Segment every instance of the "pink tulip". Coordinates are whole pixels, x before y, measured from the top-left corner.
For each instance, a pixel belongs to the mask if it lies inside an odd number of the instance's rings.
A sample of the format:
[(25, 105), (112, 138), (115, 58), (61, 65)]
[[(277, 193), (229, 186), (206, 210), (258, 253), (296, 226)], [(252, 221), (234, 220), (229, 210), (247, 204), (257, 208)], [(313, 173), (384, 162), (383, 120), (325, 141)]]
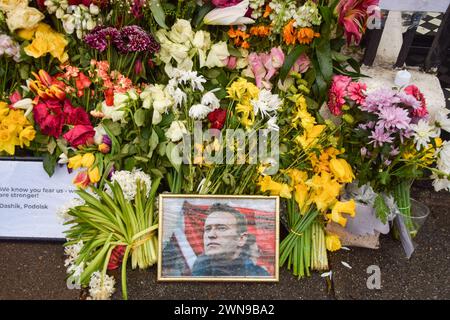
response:
[(237, 64), (237, 57), (233, 56), (229, 56), (227, 59), (227, 65), (226, 65), (228, 69), (232, 70), (236, 68)]

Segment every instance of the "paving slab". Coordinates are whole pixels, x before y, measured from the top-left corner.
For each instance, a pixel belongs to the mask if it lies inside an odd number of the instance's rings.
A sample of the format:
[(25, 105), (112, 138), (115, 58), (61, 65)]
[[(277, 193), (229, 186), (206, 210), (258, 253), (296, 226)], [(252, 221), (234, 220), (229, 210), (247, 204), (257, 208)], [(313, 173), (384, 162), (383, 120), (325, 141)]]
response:
[[(404, 252), (399, 241), (394, 240), (390, 235), (382, 236), (380, 240), (381, 248), (377, 250), (358, 248), (351, 248), (351, 252), (342, 250), (330, 256), (330, 262), (333, 273), (333, 279), (335, 299), (450, 299), (450, 251), (448, 247), (450, 243), (450, 194), (443, 192), (437, 193), (427, 190), (415, 189), (412, 196), (430, 206), (431, 212), (414, 241), (418, 245), (410, 260), (406, 259)], [(369, 275), (367, 268), (372, 265), (379, 266), (381, 273), (381, 289), (368, 289), (367, 284), (368, 277), (373, 274), (373, 270)], [(342, 261), (348, 263), (353, 269), (349, 269), (343, 265)]]

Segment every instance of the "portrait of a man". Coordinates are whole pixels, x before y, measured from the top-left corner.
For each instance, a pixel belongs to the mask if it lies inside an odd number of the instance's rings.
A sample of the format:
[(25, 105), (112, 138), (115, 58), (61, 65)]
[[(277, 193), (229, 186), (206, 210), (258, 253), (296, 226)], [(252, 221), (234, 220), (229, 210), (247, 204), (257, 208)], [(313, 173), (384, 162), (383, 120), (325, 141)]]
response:
[(278, 197), (226, 197), (221, 198), (206, 196), (187, 196), (163, 195), (160, 199), (160, 245), (161, 263), (158, 270), (158, 280), (201, 280), (248, 281), (253, 279), (257, 281), (277, 281), (278, 277), (277, 257), (278, 219)]

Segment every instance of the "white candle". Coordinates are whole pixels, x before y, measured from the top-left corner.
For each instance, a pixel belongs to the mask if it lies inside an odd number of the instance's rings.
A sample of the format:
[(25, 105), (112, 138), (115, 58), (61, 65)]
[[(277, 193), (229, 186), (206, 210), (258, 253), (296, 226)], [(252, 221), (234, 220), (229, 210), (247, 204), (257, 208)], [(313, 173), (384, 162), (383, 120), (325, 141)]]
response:
[(403, 87), (408, 85), (410, 83), (411, 77), (411, 73), (406, 70), (400, 70), (402, 71), (398, 71), (395, 78), (395, 85), (399, 87)]

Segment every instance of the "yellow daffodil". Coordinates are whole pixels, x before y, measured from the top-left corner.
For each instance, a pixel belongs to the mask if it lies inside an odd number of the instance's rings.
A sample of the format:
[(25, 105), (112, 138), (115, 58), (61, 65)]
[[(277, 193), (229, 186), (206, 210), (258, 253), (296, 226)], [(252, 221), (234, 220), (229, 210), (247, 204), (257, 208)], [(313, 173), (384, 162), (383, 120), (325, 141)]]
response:
[(0, 129), (0, 152), (4, 151), (11, 155), (14, 155), (15, 151), (15, 147), (16, 143), (15, 144), (14, 138), (10, 131), (7, 129)]
[(90, 153), (85, 153), (82, 157), (81, 162), (81, 166), (87, 168), (91, 167), (94, 163), (95, 162), (95, 158), (94, 154)]
[(238, 116), (240, 119), (241, 124), (247, 128), (253, 125), (255, 121), (255, 115), (253, 109), (253, 107), (249, 104), (238, 104), (236, 107), (236, 112)]
[(269, 176), (263, 176), (265, 177), (259, 179), (258, 184), (260, 187), (262, 192), (264, 192), (268, 191), (273, 195), (277, 195), (281, 197), (289, 199), (292, 197), (291, 192), (291, 188), (286, 184), (280, 183), (273, 181), (271, 177)]
[(328, 218), (344, 227), (346, 226), (347, 219), (342, 216), (343, 213), (347, 214), (354, 218), (355, 214), (355, 202), (353, 199), (345, 202), (337, 201), (332, 210), (332, 213), (327, 215)]
[(31, 141), (34, 140), (36, 133), (36, 132), (32, 126), (27, 126), (20, 132), (19, 137), (19, 143), (21, 148), (23, 148), (24, 145), (28, 147), (29, 146)]
[(304, 149), (307, 149), (312, 147), (317, 143), (318, 139), (322, 133), (326, 128), (326, 126), (324, 125), (314, 125), (311, 129), (307, 130), (305, 130), (302, 136), (299, 136), (295, 138), (296, 142), (301, 145)]
[(351, 183), (353, 180), (355, 176), (354, 175), (351, 167), (345, 159), (339, 159), (335, 158), (330, 160), (330, 169), (336, 179), (341, 183)]
[(341, 249), (342, 245), (341, 246), (341, 242), (338, 236), (330, 234), (328, 234), (325, 239), (326, 243), (326, 247), (329, 251), (333, 252)]
[(76, 170), (82, 166), (82, 160), (83, 156), (78, 154), (79, 155), (74, 156), (70, 158), (67, 166), (68, 168)]
[(236, 101), (247, 104), (250, 104), (250, 101), (257, 98), (259, 94), (259, 90), (257, 86), (243, 78), (239, 78), (239, 79), (233, 82), (227, 89), (228, 97)]
[(92, 183), (96, 183), (101, 180), (100, 172), (98, 167), (94, 167), (94, 168), (89, 170), (88, 174), (90, 182)]

